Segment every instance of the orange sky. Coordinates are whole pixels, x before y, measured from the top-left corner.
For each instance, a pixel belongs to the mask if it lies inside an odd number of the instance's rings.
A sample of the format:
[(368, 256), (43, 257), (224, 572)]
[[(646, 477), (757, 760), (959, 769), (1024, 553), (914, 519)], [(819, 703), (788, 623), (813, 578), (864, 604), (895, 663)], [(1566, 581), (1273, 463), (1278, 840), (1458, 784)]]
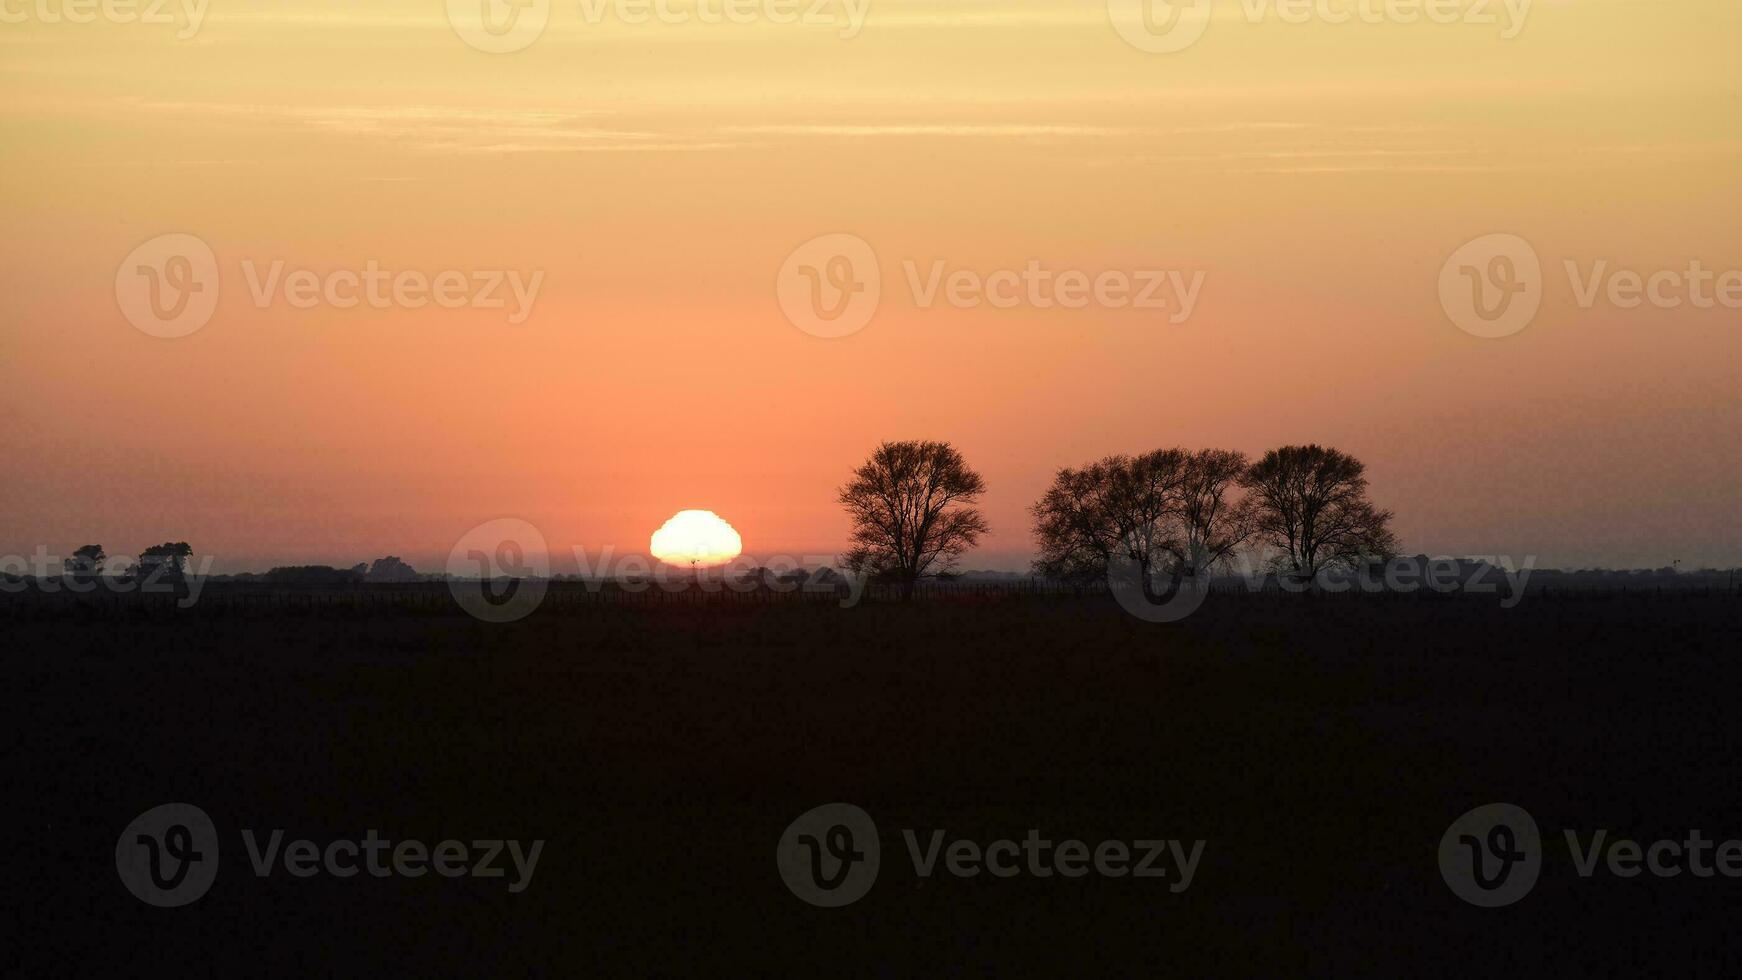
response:
[[(1024, 568), (1031, 548), (1026, 510), (1059, 466), (1162, 446), (1264, 448), (1311, 439), (1356, 453), (1409, 551), (1539, 556), (1539, 565), (1729, 565), (1742, 559), (1736, 507), (1742, 475), (1742, 311), (1578, 306), (1563, 263), (1641, 270), (1742, 269), (1742, 77), (1735, 64), (1742, 14), (1730, 0), (1537, 0), (1515, 39), (1482, 25), (1247, 22), (1228, 1), (1198, 42), (1177, 54), (1137, 51), (1110, 28), (1105, 2), (872, 0), (858, 36), (808, 24), (586, 23), (581, 0), (559, 0), (540, 39), (518, 53), (484, 54), (457, 37), (438, 3), (212, 2), (196, 32), (155, 24), (0, 23), (0, 193), (8, 220), (0, 257), (0, 447), (7, 475), (0, 555), (102, 542), (113, 553), (184, 538), (225, 572), (293, 562), (349, 564), (392, 552), (432, 571), (467, 528), (501, 516), (531, 520), (554, 546), (646, 550), (648, 534), (681, 508), (709, 508), (734, 523), (749, 554), (834, 554), (847, 538), (834, 490), (881, 438), (950, 439), (987, 476), (990, 535), (965, 567)], [(900, 265), (950, 268), (1202, 271), (1202, 295), (1184, 324), (1147, 310), (917, 307)], [(513, 326), (501, 311), (257, 306), (243, 268), (291, 269), (543, 272), (532, 315)], [(1545, 267), (1541, 313), (1515, 336), (1479, 339), (1448, 321), (1436, 290), (1441, 265), (1462, 242), (1495, 231), (1527, 238)], [(807, 335), (782, 316), (775, 277), (796, 245), (834, 231), (870, 242), (882, 269), (882, 303), (865, 329), (835, 340)], [(148, 336), (117, 311), (116, 269), (135, 245), (174, 231), (209, 243), (223, 280), (215, 316), (189, 337)]]

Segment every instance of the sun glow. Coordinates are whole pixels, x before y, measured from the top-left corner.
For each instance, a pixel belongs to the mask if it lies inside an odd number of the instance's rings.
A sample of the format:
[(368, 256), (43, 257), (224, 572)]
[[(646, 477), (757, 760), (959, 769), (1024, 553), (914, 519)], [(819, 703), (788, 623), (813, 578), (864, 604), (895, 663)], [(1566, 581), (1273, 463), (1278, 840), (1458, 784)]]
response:
[(706, 566), (722, 564), (738, 556), (742, 549), (741, 537), (733, 527), (713, 512), (706, 510), (683, 510), (667, 521), (651, 536), (650, 551), (655, 558), (673, 565)]

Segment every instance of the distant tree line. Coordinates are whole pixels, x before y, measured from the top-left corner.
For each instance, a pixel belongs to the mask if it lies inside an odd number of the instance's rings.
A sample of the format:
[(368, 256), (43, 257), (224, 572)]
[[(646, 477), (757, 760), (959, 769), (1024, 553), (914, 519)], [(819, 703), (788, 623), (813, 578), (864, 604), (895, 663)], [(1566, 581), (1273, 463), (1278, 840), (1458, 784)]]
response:
[[(184, 577), (194, 552), (187, 542), (172, 542), (151, 546), (122, 568), (107, 568), (110, 557), (99, 543), (80, 546), (63, 564), (66, 575), (80, 582), (92, 581), (106, 570), (127, 579), (161, 578), (174, 579)], [(412, 582), (421, 578), (414, 568), (395, 555), (376, 559), (372, 565), (361, 563), (345, 569), (322, 565), (278, 566), (259, 576), (245, 574), (232, 577), (246, 579), (258, 578), (272, 584), (300, 583), (341, 585), (368, 582)]]
[[(167, 542), (147, 547), (135, 559), (121, 569), (109, 569), (118, 572), (125, 578), (140, 579), (155, 577), (179, 578), (184, 576), (193, 554), (191, 546), (185, 542)], [(94, 580), (105, 568), (110, 557), (99, 543), (80, 546), (63, 564), (66, 574), (81, 582)]]
[(421, 578), (414, 569), (397, 556), (387, 556), (375, 560), (373, 564), (359, 563), (348, 568), (320, 565), (282, 566), (272, 568), (261, 577), (266, 583), (335, 586), (369, 583), (415, 582)]

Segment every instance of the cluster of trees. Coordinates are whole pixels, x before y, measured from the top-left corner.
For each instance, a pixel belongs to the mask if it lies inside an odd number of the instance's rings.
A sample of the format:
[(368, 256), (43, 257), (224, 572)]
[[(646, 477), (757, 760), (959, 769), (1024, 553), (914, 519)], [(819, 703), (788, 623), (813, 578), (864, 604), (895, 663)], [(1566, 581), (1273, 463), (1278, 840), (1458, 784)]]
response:
[(1185, 578), (1194, 577), (1222, 562), (1253, 535), (1253, 510), (1231, 496), (1248, 467), (1244, 457), (1235, 451), (1165, 449), (1134, 456), (1114, 455), (1078, 468), (1060, 469), (1051, 487), (1031, 509), (1040, 550), (1034, 566), (1041, 575), (1066, 580), (1106, 578), (1113, 559), (1128, 560), (1147, 594), (1164, 574), (1171, 594)]
[[(1277, 572), (1309, 582), (1325, 569), (1388, 560), (1398, 549), (1389, 525), (1393, 515), (1370, 502), (1364, 464), (1344, 452), (1316, 445), (1278, 447), (1254, 462), (1232, 449), (1162, 449), (1138, 455), (1114, 455), (1079, 467), (1060, 469), (1046, 493), (1031, 508), (1039, 551), (1036, 573), (1066, 580), (1105, 579), (1114, 560), (1131, 562), (1147, 595), (1168, 596), (1188, 579), (1209, 574), (1243, 548), (1267, 551)], [(882, 443), (854, 473), (838, 495), (853, 523), (852, 547), (842, 561), (851, 570), (902, 583), (908, 595), (921, 576), (948, 572), (959, 557), (975, 545), (988, 526), (976, 506), (986, 483), (949, 443), (914, 441)]]
[[(120, 571), (126, 578), (144, 578), (154, 576), (180, 577), (185, 574), (193, 552), (187, 542), (167, 542), (145, 548), (135, 560)], [(87, 544), (77, 549), (63, 562), (67, 574), (76, 580), (89, 581), (102, 572), (109, 557), (100, 544)]]
[(1105, 577), (1111, 561), (1123, 559), (1133, 566), (1147, 596), (1170, 596), (1186, 580), (1210, 573), (1246, 546), (1271, 552), (1277, 572), (1311, 582), (1322, 570), (1388, 560), (1398, 548), (1389, 526), (1392, 514), (1369, 501), (1363, 463), (1346, 453), (1314, 444), (1273, 449), (1253, 463), (1238, 451), (1166, 449), (1135, 456), (1111, 456), (1078, 469), (1061, 469), (1046, 494), (1032, 508), (1040, 551), (1035, 570), (1057, 578)]

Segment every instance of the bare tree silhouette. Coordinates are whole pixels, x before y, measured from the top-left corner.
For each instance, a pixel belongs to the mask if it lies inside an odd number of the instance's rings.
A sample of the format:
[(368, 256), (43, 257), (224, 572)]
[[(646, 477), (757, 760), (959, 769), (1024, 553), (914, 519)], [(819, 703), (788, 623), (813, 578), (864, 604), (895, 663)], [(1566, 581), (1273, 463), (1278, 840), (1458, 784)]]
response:
[(1180, 548), (1175, 525), (1182, 508), (1182, 492), (1187, 454), (1172, 448), (1135, 456), (1113, 455), (1078, 469), (1060, 469), (1053, 485), (1032, 508), (1041, 557), (1034, 563), (1037, 571), (1048, 576), (1076, 580), (1105, 578), (1114, 559), (1130, 562), (1146, 596), (1153, 596), (1153, 581), (1162, 563)]
[(853, 523), (852, 546), (841, 560), (853, 572), (897, 579), (903, 586), (903, 598), (911, 598), (917, 580), (934, 569), (947, 572), (962, 553), (974, 546), (989, 525), (973, 505), (986, 488), (981, 476), (968, 467), (961, 453), (946, 442), (904, 441), (882, 443), (839, 492), (839, 502), (846, 508)]
[[(1153, 451), (1133, 457), (1118, 456), (1105, 459), (1107, 484), (1101, 500), (1117, 541), (1114, 555), (1129, 563), (1144, 596), (1151, 600), (1173, 595), (1183, 574), (1182, 565), (1167, 560), (1182, 549), (1177, 519), (1181, 511), (1187, 454), (1179, 448)], [(1157, 593), (1154, 580), (1164, 568), (1172, 575), (1165, 593)]]
[(1314, 580), (1321, 570), (1336, 567), (1356, 568), (1369, 561), (1389, 559), (1397, 550), (1397, 539), (1388, 526), (1393, 513), (1376, 508), (1368, 499), (1364, 463), (1339, 450), (1313, 445), (1283, 447), (1270, 451), (1247, 470), (1241, 481), (1249, 494), (1255, 540), (1279, 550), (1278, 569), (1308, 583)]
[(1039, 552), (1033, 564), (1036, 573), (1055, 579), (1084, 582), (1105, 579), (1109, 557), (1119, 544), (1119, 531), (1110, 517), (1106, 497), (1110, 482), (1108, 471), (1121, 457), (1110, 457), (1077, 469), (1063, 468), (1058, 471), (1052, 485), (1030, 509)]
[(193, 553), (190, 545), (185, 542), (166, 543), (150, 546), (141, 552), (136, 563), (128, 569), (129, 576), (136, 578), (146, 578), (156, 575), (175, 580), (183, 577), (189, 560)]
[(1243, 453), (1231, 450), (1205, 449), (1191, 454), (1186, 458), (1180, 492), (1179, 532), (1172, 538), (1176, 545), (1171, 552), (1174, 562), (1186, 578), (1206, 573), (1229, 559), (1253, 534), (1253, 512), (1248, 500), (1230, 498), (1230, 492), (1237, 487), (1249, 467)]
[(377, 559), (367, 568), (366, 576), (368, 581), (373, 582), (404, 583), (417, 581), (418, 577), (415, 569), (397, 556), (387, 556)]
[[(1228, 558), (1251, 534), (1246, 508), (1228, 495), (1246, 468), (1244, 457), (1234, 451), (1165, 449), (1134, 456), (1114, 455), (1078, 469), (1061, 469), (1046, 494), (1031, 509), (1040, 553), (1034, 568), (1042, 575), (1070, 580), (1105, 578), (1115, 558), (1127, 567), (1148, 600), (1172, 597), (1184, 579), (1195, 577)], [(1158, 589), (1157, 583), (1165, 578), (1166, 587)]]
[(90, 544), (79, 547), (64, 563), (65, 569), (76, 582), (87, 582), (93, 580), (100, 570), (103, 563), (108, 557), (101, 545)]

